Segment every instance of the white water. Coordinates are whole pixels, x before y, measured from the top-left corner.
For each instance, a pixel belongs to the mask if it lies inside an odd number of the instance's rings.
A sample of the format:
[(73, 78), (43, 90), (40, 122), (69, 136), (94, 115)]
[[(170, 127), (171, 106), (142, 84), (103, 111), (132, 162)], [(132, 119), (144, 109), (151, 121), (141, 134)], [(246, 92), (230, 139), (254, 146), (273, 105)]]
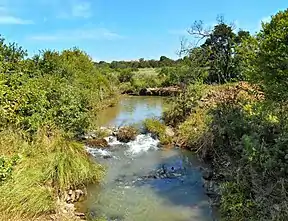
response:
[(128, 154), (134, 156), (139, 154), (143, 152), (147, 152), (149, 150), (158, 150), (159, 140), (154, 139), (148, 134), (140, 134), (142, 135), (138, 135), (134, 141), (131, 141), (126, 145), (130, 148), (125, 152)]

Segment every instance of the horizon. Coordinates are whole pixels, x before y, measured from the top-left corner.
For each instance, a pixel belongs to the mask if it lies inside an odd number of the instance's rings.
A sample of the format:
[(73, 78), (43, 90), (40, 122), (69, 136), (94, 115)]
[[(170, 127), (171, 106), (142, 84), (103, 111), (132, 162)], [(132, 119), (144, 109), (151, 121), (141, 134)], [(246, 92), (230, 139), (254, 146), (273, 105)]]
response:
[(266, 0), (261, 2), (261, 8), (258, 2), (252, 2), (245, 0), (238, 4), (225, 0), (220, 3), (209, 0), (204, 3), (185, 0), (178, 1), (174, 0), (156, 2), (149, 0), (144, 3), (136, 3), (131, 0), (117, 2), (100, 0), (96, 1), (88, 0), (64, 0), (60, 1), (54, 0), (15, 0), (11, 2), (4, 0), (0, 0), (0, 25), (2, 29), (1, 34), (8, 42), (15, 42), (27, 50), (30, 56), (38, 54), (40, 50), (49, 49), (59, 51), (70, 48), (76, 47), (86, 52), (96, 62), (129, 61), (138, 60), (142, 57), (146, 60), (158, 60), (162, 55), (174, 60), (180, 58), (176, 53), (180, 46), (180, 38), (189, 37), (186, 31), (196, 20), (202, 20), (208, 26), (214, 26), (217, 15), (223, 15), (228, 23), (233, 21), (238, 29), (248, 30), (252, 35), (261, 29), (261, 21), (269, 21), (270, 17), (278, 11), (287, 8), (286, 0), (278, 0), (277, 3)]

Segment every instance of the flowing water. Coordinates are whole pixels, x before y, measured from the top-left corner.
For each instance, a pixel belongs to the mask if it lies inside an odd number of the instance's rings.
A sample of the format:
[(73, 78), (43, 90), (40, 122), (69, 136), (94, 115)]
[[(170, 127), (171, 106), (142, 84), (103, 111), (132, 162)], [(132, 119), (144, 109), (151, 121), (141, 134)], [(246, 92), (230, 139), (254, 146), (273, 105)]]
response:
[[(127, 221), (204, 221), (213, 220), (211, 210), (209, 206), (208, 198), (205, 194), (199, 168), (200, 165), (195, 156), (190, 152), (178, 149), (164, 150), (159, 145), (159, 141), (154, 139), (148, 134), (143, 134), (138, 136), (136, 140), (125, 144), (119, 142), (113, 137), (107, 138), (110, 146), (108, 150), (94, 149), (88, 148), (88, 151), (93, 154), (96, 160), (107, 167), (107, 175), (101, 186), (89, 186), (88, 193), (88, 198), (85, 204), (85, 208), (92, 216), (96, 217), (105, 216), (108, 220)], [(100, 114), (99, 120), (103, 126), (111, 125), (116, 126), (127, 124), (138, 123), (149, 117), (160, 117), (163, 109), (163, 98), (149, 97), (124, 97), (117, 106), (109, 109)]]

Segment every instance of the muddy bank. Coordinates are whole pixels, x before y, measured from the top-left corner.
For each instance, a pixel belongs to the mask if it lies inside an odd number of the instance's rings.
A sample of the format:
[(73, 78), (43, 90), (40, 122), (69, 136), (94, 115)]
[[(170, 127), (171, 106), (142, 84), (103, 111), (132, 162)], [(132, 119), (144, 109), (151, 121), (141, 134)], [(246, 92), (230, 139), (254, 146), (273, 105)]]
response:
[(142, 89), (138, 92), (136, 92), (132, 90), (128, 90), (123, 92), (123, 94), (126, 94), (136, 96), (174, 96), (178, 94), (182, 91), (180, 87), (162, 87), (160, 88), (144, 88)]

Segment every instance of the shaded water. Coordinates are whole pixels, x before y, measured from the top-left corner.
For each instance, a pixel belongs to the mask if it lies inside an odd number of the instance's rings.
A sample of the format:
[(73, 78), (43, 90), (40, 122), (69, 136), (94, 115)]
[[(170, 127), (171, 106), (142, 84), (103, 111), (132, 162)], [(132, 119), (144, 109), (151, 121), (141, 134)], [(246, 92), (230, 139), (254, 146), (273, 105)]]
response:
[[(109, 150), (88, 149), (95, 157), (99, 161), (107, 167), (107, 175), (101, 186), (91, 186), (88, 191), (89, 195), (84, 207), (95, 217), (103, 216), (108, 218), (108, 220), (139, 221), (204, 221), (213, 220), (211, 210), (209, 207), (208, 199), (202, 186), (201, 175), (199, 168), (200, 164), (192, 153), (187, 151), (177, 149), (165, 150), (159, 146), (159, 141), (154, 139), (149, 135), (139, 135), (136, 140), (125, 144), (120, 143), (113, 137), (108, 138), (110, 146)], [(160, 98), (125, 97), (115, 109), (105, 110), (101, 118), (103, 125), (117, 125), (135, 123), (143, 120), (148, 117), (160, 117), (162, 112), (163, 104), (163, 100)]]

